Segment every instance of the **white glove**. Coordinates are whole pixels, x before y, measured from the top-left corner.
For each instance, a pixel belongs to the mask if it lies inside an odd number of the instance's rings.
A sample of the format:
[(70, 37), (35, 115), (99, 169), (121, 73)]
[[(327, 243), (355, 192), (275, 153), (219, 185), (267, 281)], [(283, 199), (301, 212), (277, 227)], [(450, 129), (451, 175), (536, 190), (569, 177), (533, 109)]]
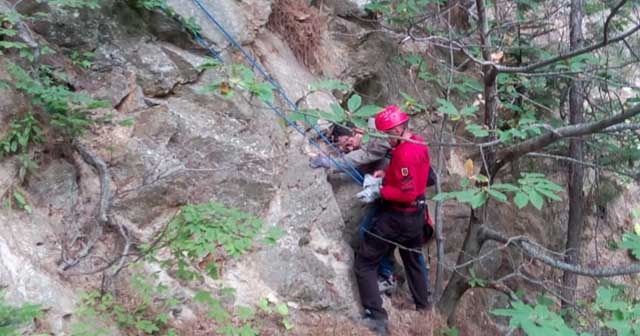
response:
[(364, 176), (363, 187), (365, 189), (366, 189), (372, 186), (376, 186), (377, 184), (378, 188), (382, 183), (382, 178), (380, 177), (375, 177), (369, 174), (367, 174)]
[(376, 185), (372, 185), (366, 188), (360, 192), (356, 195), (361, 202), (366, 203), (371, 203), (373, 202), (380, 197), (380, 186), (381, 185), (377, 184)]

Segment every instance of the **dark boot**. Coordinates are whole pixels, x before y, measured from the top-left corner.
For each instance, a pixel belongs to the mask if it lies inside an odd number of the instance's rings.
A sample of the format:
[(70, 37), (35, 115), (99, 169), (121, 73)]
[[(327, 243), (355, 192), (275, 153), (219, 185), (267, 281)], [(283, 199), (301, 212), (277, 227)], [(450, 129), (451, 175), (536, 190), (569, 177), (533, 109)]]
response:
[(386, 336), (389, 334), (388, 323), (388, 319), (379, 319), (373, 318), (369, 312), (365, 310), (365, 315), (361, 323), (377, 335), (382, 336)]

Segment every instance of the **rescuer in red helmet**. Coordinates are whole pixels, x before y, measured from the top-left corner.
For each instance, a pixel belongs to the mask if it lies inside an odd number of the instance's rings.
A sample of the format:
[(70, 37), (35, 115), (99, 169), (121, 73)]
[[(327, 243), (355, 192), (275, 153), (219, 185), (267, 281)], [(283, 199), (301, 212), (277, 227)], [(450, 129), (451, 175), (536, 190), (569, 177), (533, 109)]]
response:
[(426, 205), (424, 197), (430, 168), (429, 150), (422, 137), (412, 134), (408, 128), (409, 117), (396, 106), (390, 105), (376, 115), (375, 122), (377, 130), (388, 135), (388, 141), (392, 148), (390, 163), (384, 171), (375, 171), (374, 176), (384, 178), (380, 187), (365, 189), (374, 196), (380, 195), (384, 203), (379, 214), (375, 219), (373, 227), (368, 230), (356, 256), (355, 269), (361, 302), (365, 309), (365, 324), (380, 335), (386, 335), (388, 331), (388, 316), (382, 305), (382, 300), (378, 290), (377, 267), (384, 256), (398, 245), (410, 290), (418, 310), (429, 309), (428, 288), (428, 270), (421, 266), (420, 257), (422, 253), (421, 248), (424, 237), (425, 215)]

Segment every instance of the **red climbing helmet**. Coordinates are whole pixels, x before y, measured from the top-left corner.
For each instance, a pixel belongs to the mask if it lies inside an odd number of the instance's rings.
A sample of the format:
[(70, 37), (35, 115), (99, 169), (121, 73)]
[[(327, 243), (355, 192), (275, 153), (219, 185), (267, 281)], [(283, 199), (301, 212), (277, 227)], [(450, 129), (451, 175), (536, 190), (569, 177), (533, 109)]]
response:
[(383, 132), (387, 131), (408, 121), (409, 119), (408, 115), (402, 111), (400, 109), (397, 105), (389, 105), (377, 114), (375, 118), (375, 123), (376, 129)]

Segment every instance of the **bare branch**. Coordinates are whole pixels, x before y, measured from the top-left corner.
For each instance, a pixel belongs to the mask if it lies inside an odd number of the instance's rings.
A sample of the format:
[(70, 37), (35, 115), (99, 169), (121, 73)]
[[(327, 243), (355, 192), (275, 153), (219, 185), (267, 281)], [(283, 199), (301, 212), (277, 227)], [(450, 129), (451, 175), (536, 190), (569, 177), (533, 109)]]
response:
[(598, 43), (566, 53), (562, 53), (549, 59), (521, 67), (515, 67), (505, 66), (497, 64), (493, 64), (498, 72), (504, 73), (508, 73), (531, 72), (535, 70), (555, 63), (564, 60), (590, 52), (601, 48), (613, 43), (621, 41), (630, 36), (639, 30), (640, 30), (640, 25), (636, 25), (636, 26), (625, 32), (611, 39), (604, 40)]
[(624, 266), (615, 266), (596, 268), (570, 264), (550, 256), (536, 244), (530, 241), (526, 238), (516, 239), (511, 239), (499, 232), (484, 225), (480, 229), (479, 235), (485, 240), (493, 240), (521, 248), (527, 255), (544, 263), (552, 267), (580, 275), (599, 278), (635, 274), (640, 273), (640, 263), (634, 263)]
[(624, 176), (626, 176), (634, 179), (638, 177), (637, 175), (622, 171), (612, 169), (601, 166), (597, 164), (587, 162), (575, 159), (570, 157), (558, 155), (542, 153), (533, 152), (531, 153), (527, 153), (526, 156), (538, 157), (543, 158), (558, 160), (571, 162), (583, 165), (591, 168), (596, 170), (607, 171)]
[(496, 172), (506, 164), (513, 161), (526, 154), (543, 148), (563, 138), (582, 136), (592, 134), (600, 131), (606, 128), (622, 122), (629, 118), (640, 114), (640, 103), (631, 108), (618, 114), (612, 116), (598, 121), (562, 127), (527, 140), (507, 148), (503, 150), (495, 164), (491, 168), (491, 175), (495, 176)]
[(623, 42), (632, 55), (635, 57), (638, 62), (640, 62), (640, 57), (629, 44), (625, 39)]
[(640, 129), (640, 124), (636, 123), (626, 123), (624, 124), (620, 124), (612, 126), (606, 128), (601, 131), (603, 133), (611, 133), (624, 131), (629, 130), (636, 130)]
[(605, 22), (604, 26), (603, 43), (607, 43), (608, 39), (608, 31), (610, 22), (615, 15), (619, 10), (628, 0), (621, 0), (611, 11)]

